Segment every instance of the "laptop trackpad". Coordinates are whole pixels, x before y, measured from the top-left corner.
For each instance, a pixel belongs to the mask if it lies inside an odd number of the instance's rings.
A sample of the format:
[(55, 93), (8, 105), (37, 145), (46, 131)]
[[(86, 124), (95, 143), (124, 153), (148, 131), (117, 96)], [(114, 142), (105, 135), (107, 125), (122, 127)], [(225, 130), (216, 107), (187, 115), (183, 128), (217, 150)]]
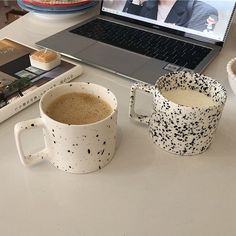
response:
[(113, 70), (113, 71), (128, 75), (130, 75), (146, 62), (151, 59), (144, 56), (129, 52), (128, 51), (105, 44), (98, 42), (80, 52), (76, 53), (76, 57), (80, 58), (86, 62), (90, 63)]
[(147, 82), (151, 84), (155, 84), (156, 80), (161, 76), (171, 71), (167, 71), (165, 68), (168, 63), (157, 59), (155, 59), (151, 58), (143, 67), (141, 67), (132, 74), (132, 77), (139, 79), (139, 80)]
[(44, 47), (49, 48), (58, 52), (63, 53), (67, 55), (71, 55), (74, 56), (75, 52), (78, 52), (88, 47), (93, 44), (94, 44), (94, 41), (92, 40), (87, 40), (86, 38), (82, 37), (81, 36), (78, 40), (78, 35), (70, 33), (66, 32), (68, 31), (63, 31), (50, 37), (38, 42), (37, 45), (43, 46)]

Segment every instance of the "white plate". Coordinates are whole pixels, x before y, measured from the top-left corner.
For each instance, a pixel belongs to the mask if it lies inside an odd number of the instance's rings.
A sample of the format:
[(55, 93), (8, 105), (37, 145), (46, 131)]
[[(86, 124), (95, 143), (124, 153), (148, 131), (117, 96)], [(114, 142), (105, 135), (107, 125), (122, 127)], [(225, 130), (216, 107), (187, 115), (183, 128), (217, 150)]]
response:
[(62, 20), (68, 20), (79, 16), (80, 15), (85, 13), (86, 11), (85, 9), (84, 11), (74, 12), (76, 13), (64, 14), (48, 14), (40, 13), (32, 12), (35, 17), (47, 20), (57, 20), (55, 21)]

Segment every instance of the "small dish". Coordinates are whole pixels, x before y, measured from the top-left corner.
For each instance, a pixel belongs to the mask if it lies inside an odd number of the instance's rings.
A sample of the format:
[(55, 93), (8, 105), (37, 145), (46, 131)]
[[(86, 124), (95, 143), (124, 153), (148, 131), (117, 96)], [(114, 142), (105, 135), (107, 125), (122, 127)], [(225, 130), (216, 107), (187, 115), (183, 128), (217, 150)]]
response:
[(44, 50), (36, 51), (29, 56), (30, 58), (31, 67), (32, 66), (41, 69), (45, 71), (48, 71), (54, 68), (59, 65), (60, 65), (61, 61), (61, 57), (60, 54), (53, 51), (50, 51), (46, 49)]
[(62, 7), (56, 6), (58, 7), (52, 6), (54, 7), (46, 6), (35, 5), (28, 3), (27, 3), (22, 0), (17, 0), (17, 4), (24, 10), (31, 12), (39, 13), (44, 14), (51, 14), (49, 15), (56, 14), (63, 14), (63, 15), (67, 14), (71, 14), (79, 12), (88, 10), (91, 8), (96, 6), (98, 2), (99, 1), (88, 1), (82, 4), (79, 4), (71, 6), (60, 6)]
[(236, 58), (234, 58), (230, 60), (227, 65), (228, 80), (231, 88), (234, 94), (236, 95)]

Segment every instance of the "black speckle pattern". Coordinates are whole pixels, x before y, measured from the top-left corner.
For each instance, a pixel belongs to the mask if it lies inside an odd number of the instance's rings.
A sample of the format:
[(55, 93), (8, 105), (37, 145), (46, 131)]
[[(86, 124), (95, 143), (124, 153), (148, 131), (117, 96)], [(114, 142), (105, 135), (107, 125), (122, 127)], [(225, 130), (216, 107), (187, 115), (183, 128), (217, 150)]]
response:
[[(145, 123), (149, 125), (149, 132), (154, 143), (169, 152), (180, 155), (192, 155), (199, 154), (207, 150), (211, 143), (220, 119), (227, 96), (226, 91), (220, 83), (206, 76), (197, 73), (183, 72), (178, 72), (176, 73), (171, 73), (163, 76), (158, 79), (155, 85), (154, 96), (153, 100), (154, 108), (151, 117), (139, 116), (131, 112), (130, 117), (136, 117), (138, 121)], [(207, 108), (189, 107), (176, 104), (163, 97), (161, 93), (163, 90), (167, 91), (178, 88), (191, 89), (203, 93), (212, 98), (216, 105)], [(142, 90), (147, 91), (147, 86), (139, 86)], [(130, 104), (131, 109), (134, 103)]]

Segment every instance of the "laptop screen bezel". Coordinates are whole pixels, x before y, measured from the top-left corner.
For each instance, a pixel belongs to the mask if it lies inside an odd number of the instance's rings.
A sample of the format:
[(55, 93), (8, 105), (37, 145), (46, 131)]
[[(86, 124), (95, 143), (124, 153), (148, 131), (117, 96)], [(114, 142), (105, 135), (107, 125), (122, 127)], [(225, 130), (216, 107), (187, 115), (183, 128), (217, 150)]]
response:
[(132, 23), (143, 26), (153, 29), (156, 29), (164, 32), (169, 33), (180, 36), (185, 37), (192, 39), (196, 39), (196, 37), (198, 41), (203, 41), (201, 42), (210, 43), (219, 46), (223, 47), (224, 44), (228, 34), (230, 27), (232, 23), (236, 7), (236, 3), (235, 1), (234, 7), (232, 13), (230, 17), (229, 23), (226, 30), (223, 41), (220, 41), (205, 37), (193, 34), (188, 33), (175, 29), (169, 28), (159, 25), (157, 25), (131, 18), (124, 16), (117, 15), (112, 13), (104, 12), (102, 9), (104, 0), (102, 0), (100, 6), (100, 15), (111, 17), (115, 19), (127, 22)]

